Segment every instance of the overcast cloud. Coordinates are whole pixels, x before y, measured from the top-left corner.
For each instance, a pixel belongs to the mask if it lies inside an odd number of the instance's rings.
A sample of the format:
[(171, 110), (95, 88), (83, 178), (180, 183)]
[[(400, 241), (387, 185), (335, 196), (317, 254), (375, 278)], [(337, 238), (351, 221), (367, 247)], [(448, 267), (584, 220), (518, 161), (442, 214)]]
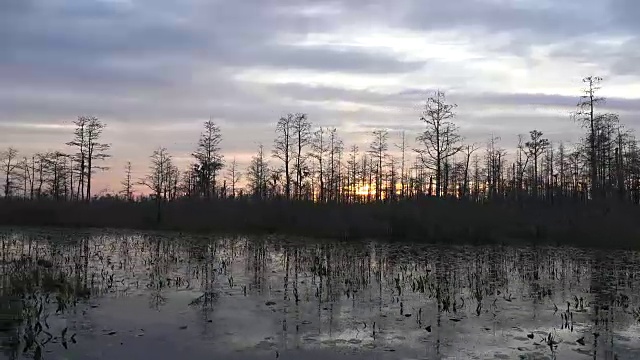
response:
[(608, 109), (620, 113), (622, 121), (634, 130), (640, 127), (640, 2), (633, 0), (454, 0), (170, 0), (4, 0), (0, 2), (0, 147), (12, 145), (27, 154), (40, 150), (61, 149), (72, 134), (69, 125), (79, 114), (96, 115), (108, 124), (104, 139), (113, 144), (112, 171), (101, 176), (99, 187), (115, 186), (127, 159), (133, 161), (139, 174), (144, 173), (147, 157), (156, 146), (166, 146), (175, 155), (186, 159), (196, 143), (202, 122), (211, 116), (223, 127), (225, 158), (248, 159), (260, 141), (270, 147), (277, 118), (288, 112), (306, 111), (314, 124), (337, 126), (347, 143), (366, 143), (366, 133), (381, 126), (394, 130), (419, 131), (419, 106), (430, 90), (444, 89), (459, 106), (457, 119), (468, 141), (483, 142), (492, 135), (500, 136), (507, 147), (516, 142), (516, 134), (538, 128), (555, 141), (574, 141), (582, 130), (568, 118), (580, 96), (581, 78), (593, 74), (606, 78), (601, 93), (609, 98)]

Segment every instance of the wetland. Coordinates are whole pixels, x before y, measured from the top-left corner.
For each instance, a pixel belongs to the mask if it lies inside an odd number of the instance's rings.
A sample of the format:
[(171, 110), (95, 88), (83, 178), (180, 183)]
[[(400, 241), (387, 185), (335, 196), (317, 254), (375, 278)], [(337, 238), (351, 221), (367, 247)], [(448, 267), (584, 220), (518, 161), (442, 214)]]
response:
[(628, 250), (592, 250), (574, 247), (485, 245), (476, 246), (399, 243), (372, 240), (344, 241), (310, 239), (287, 236), (210, 236), (165, 232), (85, 229), (4, 228), (0, 230), (0, 359), (172, 359), (176, 358), (281, 359), (494, 359), (640, 359), (640, 279), (640, 253)]

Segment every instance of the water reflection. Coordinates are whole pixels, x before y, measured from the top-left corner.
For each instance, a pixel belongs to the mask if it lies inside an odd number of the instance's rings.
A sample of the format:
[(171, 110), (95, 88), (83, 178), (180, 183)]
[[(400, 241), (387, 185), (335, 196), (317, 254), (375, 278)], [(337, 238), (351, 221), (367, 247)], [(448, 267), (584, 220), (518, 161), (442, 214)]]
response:
[(630, 359), (640, 357), (639, 327), (640, 303), (637, 291), (640, 260), (637, 252), (604, 252), (567, 248), (427, 246), (370, 242), (344, 243), (285, 238), (199, 237), (174, 234), (50, 231), (6, 231), (1, 235), (0, 338), (4, 358), (44, 358), (51, 354), (81, 354), (83, 358), (106, 358), (100, 349), (119, 345), (131, 352), (137, 338), (155, 344), (222, 353), (265, 354), (269, 359), (292, 350), (330, 349), (350, 354), (387, 353), (408, 358), (495, 358)]

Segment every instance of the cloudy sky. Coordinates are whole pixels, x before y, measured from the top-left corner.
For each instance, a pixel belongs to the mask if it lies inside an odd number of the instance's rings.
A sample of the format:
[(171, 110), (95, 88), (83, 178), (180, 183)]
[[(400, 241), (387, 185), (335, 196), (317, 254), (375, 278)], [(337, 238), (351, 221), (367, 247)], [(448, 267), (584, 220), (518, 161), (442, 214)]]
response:
[(640, 1), (634, 0), (140, 0), (0, 0), (0, 147), (12, 145), (25, 153), (62, 148), (71, 135), (71, 122), (79, 115), (96, 115), (108, 124), (104, 140), (113, 144), (112, 171), (101, 175), (97, 188), (116, 187), (125, 161), (132, 160), (138, 175), (144, 172), (148, 155), (158, 146), (166, 146), (183, 164), (194, 147), (204, 120), (212, 116), (222, 128), (225, 157), (247, 161), (260, 141), (271, 146), (276, 119), (288, 112), (306, 112), (315, 125), (336, 126), (347, 143), (367, 143), (367, 135), (375, 128), (418, 132), (420, 102), (434, 89), (446, 90), (450, 100), (458, 104), (457, 121), (469, 142), (484, 142), (492, 134), (501, 137), (505, 148), (516, 142), (516, 134), (539, 128), (553, 141), (573, 141), (580, 135), (580, 128), (568, 118), (579, 97), (584, 75), (604, 76), (602, 95), (607, 96), (609, 110), (618, 112), (629, 128), (640, 128)]

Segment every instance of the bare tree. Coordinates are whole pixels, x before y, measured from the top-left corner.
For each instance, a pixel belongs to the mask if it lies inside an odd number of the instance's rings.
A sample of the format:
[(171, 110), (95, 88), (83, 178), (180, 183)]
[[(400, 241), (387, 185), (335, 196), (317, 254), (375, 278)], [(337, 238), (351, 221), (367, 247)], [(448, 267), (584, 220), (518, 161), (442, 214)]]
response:
[(4, 152), (0, 153), (0, 161), (2, 161), (2, 168), (5, 174), (4, 195), (5, 198), (12, 196), (12, 192), (13, 184), (12, 177), (15, 175), (14, 172), (17, 167), (18, 163), (17, 158), (18, 152), (14, 147), (9, 147)]
[(357, 145), (352, 145), (350, 149), (349, 156), (347, 160), (348, 174), (349, 172), (347, 186), (349, 189), (351, 202), (355, 202), (357, 198), (359, 189), (358, 182), (358, 160), (359, 150)]
[(329, 187), (329, 200), (334, 201), (338, 199), (338, 191), (340, 179), (341, 160), (343, 149), (343, 142), (338, 136), (336, 128), (332, 128), (329, 132), (329, 137), (328, 141), (329, 149), (329, 161), (328, 165), (329, 169), (328, 179)]
[(401, 140), (400, 144), (396, 144), (396, 147), (400, 150), (401, 154), (400, 163), (400, 180), (401, 186), (400, 197), (403, 198), (406, 196), (406, 148), (407, 150), (406, 134), (404, 130), (401, 133)]
[(76, 198), (79, 200), (84, 200), (85, 196), (84, 190), (86, 170), (86, 150), (87, 146), (86, 133), (86, 128), (90, 120), (90, 117), (84, 116), (79, 116), (74, 122), (75, 127), (74, 132), (74, 139), (71, 141), (66, 143), (66, 145), (74, 147), (78, 150), (73, 156), (78, 167), (77, 169), (78, 173)]
[(165, 147), (159, 147), (151, 154), (151, 163), (149, 169), (149, 173), (142, 179), (140, 179), (139, 184), (145, 186), (151, 190), (157, 206), (157, 221), (160, 222), (161, 218), (162, 203), (166, 200), (166, 191), (169, 180), (168, 176), (172, 166), (172, 158)]
[(464, 149), (465, 163), (464, 161), (463, 185), (461, 191), (461, 197), (464, 198), (469, 194), (469, 168), (471, 155), (480, 148), (475, 144), (465, 145)]
[(302, 191), (305, 174), (309, 172), (305, 163), (309, 155), (305, 152), (305, 148), (311, 143), (311, 123), (308, 119), (307, 114), (298, 113), (293, 117), (292, 130), (295, 143), (294, 160), (294, 169), (296, 173), (295, 188), (296, 197), (299, 201), (302, 197)]
[(442, 174), (442, 167), (445, 161), (457, 154), (462, 150), (461, 137), (458, 133), (458, 128), (451, 120), (455, 116), (453, 109), (458, 105), (446, 103), (445, 92), (440, 91), (436, 91), (433, 96), (429, 97), (426, 102), (421, 118), (426, 127), (423, 133), (417, 137), (417, 141), (422, 145), (422, 149), (416, 149), (420, 159), (425, 166), (435, 172), (435, 178), (436, 196), (440, 196), (442, 186), (441, 182)]
[(215, 192), (216, 188), (216, 179), (218, 171), (223, 168), (223, 156), (221, 153), (220, 145), (222, 138), (220, 128), (210, 119), (204, 123), (204, 131), (200, 136), (197, 149), (192, 155), (196, 160), (198, 164), (201, 190), (205, 198), (209, 199), (216, 196)]
[(240, 182), (242, 175), (238, 170), (238, 165), (236, 160), (234, 156), (231, 162), (230, 166), (228, 167), (228, 171), (227, 176), (229, 181), (231, 185), (232, 197), (236, 198), (236, 187), (239, 182)]
[[(517, 173), (516, 174), (516, 180), (515, 178), (517, 188), (516, 191), (517, 197), (521, 194), (524, 184), (524, 174), (528, 164), (530, 158), (530, 154), (526, 147), (526, 143), (524, 140), (524, 135), (518, 134), (517, 156), (515, 165)], [(522, 158), (524, 154), (524, 159)]]
[(132, 190), (133, 186), (132, 179), (132, 165), (130, 161), (128, 161), (125, 166), (125, 176), (121, 183), (123, 187), (121, 194), (123, 194), (126, 200), (131, 201), (133, 198), (133, 194)]
[(87, 178), (87, 187), (86, 200), (89, 201), (91, 197), (91, 180), (94, 169), (105, 170), (108, 168), (102, 167), (95, 166), (95, 161), (103, 161), (111, 156), (107, 153), (111, 146), (110, 144), (102, 143), (98, 142), (106, 125), (97, 118), (95, 117), (90, 117), (88, 122), (85, 128), (86, 134), (85, 138), (86, 142)]
[[(91, 196), (91, 180), (93, 172), (96, 168), (104, 171), (105, 167), (97, 167), (94, 162), (104, 160), (111, 156), (107, 154), (111, 144), (101, 143), (99, 141), (106, 125), (97, 118), (93, 116), (79, 116), (74, 123), (76, 127), (74, 131), (74, 139), (66, 144), (69, 146), (75, 147), (77, 151), (74, 155), (75, 161), (79, 166), (78, 171), (79, 175), (78, 184), (78, 198), (89, 201)], [(86, 180), (86, 194), (84, 190), (85, 178)]]
[(269, 172), (268, 163), (265, 158), (264, 153), (264, 146), (259, 143), (257, 154), (252, 157), (250, 164), (247, 170), (247, 181), (253, 196), (259, 199), (264, 199), (267, 194), (267, 187)]
[(525, 146), (527, 147), (529, 154), (533, 160), (533, 193), (536, 197), (538, 193), (538, 160), (540, 155), (548, 148), (550, 144), (548, 139), (542, 137), (543, 133), (537, 130), (530, 131), (530, 141), (526, 142)]
[(291, 198), (291, 182), (290, 163), (292, 159), (292, 153), (294, 142), (292, 135), (293, 129), (294, 120), (296, 116), (293, 114), (288, 114), (288, 115), (279, 119), (276, 129), (277, 136), (274, 142), (273, 156), (279, 159), (283, 162), (283, 167), (285, 179), (285, 195), (288, 200)]
[(325, 188), (324, 175), (324, 161), (325, 157), (329, 150), (329, 145), (325, 137), (326, 130), (321, 127), (313, 133), (313, 139), (311, 147), (312, 151), (309, 155), (318, 161), (317, 170), (319, 174), (319, 193), (318, 200), (322, 202), (326, 200)]
[(583, 127), (587, 127), (587, 139), (589, 146), (589, 156), (591, 188), (592, 196), (598, 196), (599, 187), (597, 171), (598, 166), (596, 146), (597, 138), (597, 131), (603, 115), (595, 113), (595, 109), (596, 105), (604, 101), (604, 98), (597, 96), (597, 91), (601, 89), (599, 85), (603, 78), (595, 76), (590, 76), (583, 79), (583, 81), (586, 85), (578, 105), (578, 110), (575, 115), (575, 119), (582, 123)]
[(375, 175), (376, 175), (375, 182), (375, 200), (381, 200), (382, 188), (383, 164), (383, 159), (386, 157), (388, 149), (388, 131), (385, 129), (382, 129), (373, 131), (373, 139), (370, 145), (369, 152), (373, 158), (376, 164)]
[(489, 197), (494, 198), (498, 196), (498, 193), (501, 193), (503, 189), (502, 179), (503, 181), (504, 160), (506, 155), (506, 150), (500, 147), (497, 143), (502, 139), (492, 134), (487, 144), (485, 155), (488, 195)]

